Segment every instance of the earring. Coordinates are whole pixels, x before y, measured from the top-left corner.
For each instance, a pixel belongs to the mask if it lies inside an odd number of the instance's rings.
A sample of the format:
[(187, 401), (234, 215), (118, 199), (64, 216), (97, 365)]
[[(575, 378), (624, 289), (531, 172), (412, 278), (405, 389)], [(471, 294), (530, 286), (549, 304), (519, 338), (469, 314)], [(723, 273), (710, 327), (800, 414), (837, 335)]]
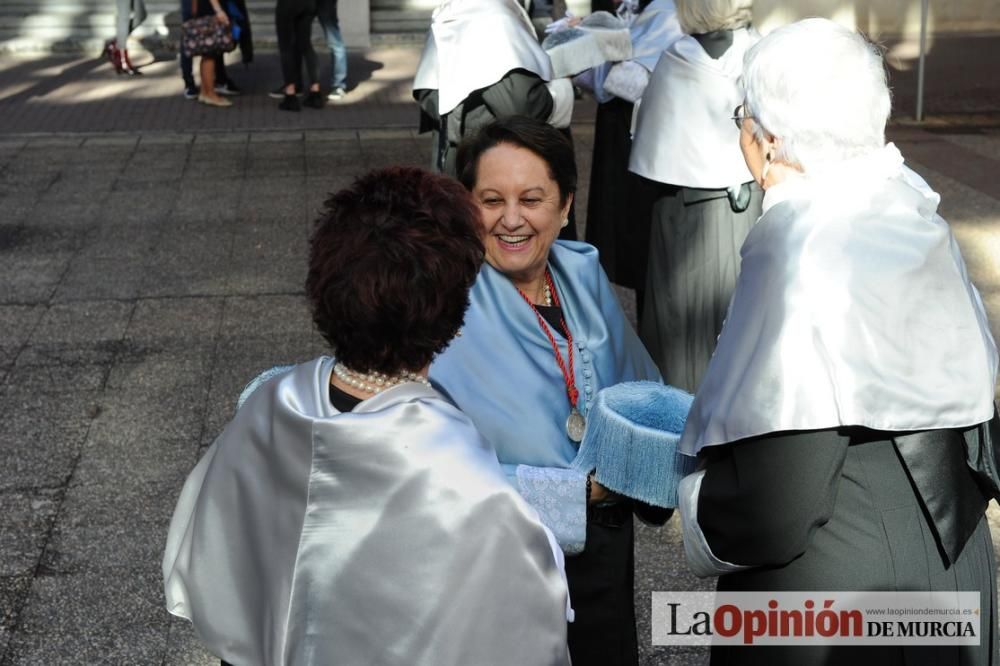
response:
[(765, 183), (772, 163), (772, 157), (769, 151), (765, 156), (765, 160), (761, 175), (761, 184)]
[(568, 217), (562, 221), (561, 226), (563, 228), (567, 227), (569, 223)]

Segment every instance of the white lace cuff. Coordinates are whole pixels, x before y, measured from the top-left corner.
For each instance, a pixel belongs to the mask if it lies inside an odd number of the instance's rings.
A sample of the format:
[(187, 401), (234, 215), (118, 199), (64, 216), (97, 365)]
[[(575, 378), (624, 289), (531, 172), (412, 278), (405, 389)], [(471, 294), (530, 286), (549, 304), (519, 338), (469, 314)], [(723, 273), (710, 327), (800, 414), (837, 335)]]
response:
[(583, 552), (586, 541), (586, 475), (572, 469), (537, 467), (519, 464), (516, 469), (517, 490), (537, 511), (542, 522), (553, 532), (559, 545), (566, 554), (571, 555)]

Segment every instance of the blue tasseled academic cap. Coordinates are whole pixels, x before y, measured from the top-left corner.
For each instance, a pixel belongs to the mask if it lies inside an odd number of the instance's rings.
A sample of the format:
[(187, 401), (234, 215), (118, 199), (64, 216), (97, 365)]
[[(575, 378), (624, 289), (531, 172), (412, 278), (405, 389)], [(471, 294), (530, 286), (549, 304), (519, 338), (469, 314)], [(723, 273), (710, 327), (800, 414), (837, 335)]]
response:
[(682, 477), (695, 470), (696, 459), (677, 453), (677, 447), (694, 396), (677, 388), (650, 381), (619, 383), (599, 391), (589, 414), (585, 433), (577, 456), (571, 466), (582, 472), (594, 471), (594, 477), (601, 485), (620, 494), (660, 507), (673, 508), (677, 506), (677, 486)]

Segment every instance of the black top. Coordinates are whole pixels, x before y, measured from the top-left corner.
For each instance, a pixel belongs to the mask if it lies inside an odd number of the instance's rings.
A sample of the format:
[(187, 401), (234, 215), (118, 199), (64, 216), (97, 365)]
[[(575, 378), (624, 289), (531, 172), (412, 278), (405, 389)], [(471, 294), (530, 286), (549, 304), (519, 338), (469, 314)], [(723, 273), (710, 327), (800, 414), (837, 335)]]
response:
[(545, 320), (552, 330), (561, 337), (566, 338), (561, 323), (562, 317), (562, 312), (561, 307), (555, 306), (536, 305), (535, 307), (538, 312)]
[(728, 51), (734, 40), (733, 31), (724, 29), (707, 33), (693, 34), (692, 36), (702, 47), (710, 57), (717, 60)]
[(349, 394), (330, 383), (329, 388), (329, 399), (333, 406), (341, 413), (351, 412), (363, 400)]

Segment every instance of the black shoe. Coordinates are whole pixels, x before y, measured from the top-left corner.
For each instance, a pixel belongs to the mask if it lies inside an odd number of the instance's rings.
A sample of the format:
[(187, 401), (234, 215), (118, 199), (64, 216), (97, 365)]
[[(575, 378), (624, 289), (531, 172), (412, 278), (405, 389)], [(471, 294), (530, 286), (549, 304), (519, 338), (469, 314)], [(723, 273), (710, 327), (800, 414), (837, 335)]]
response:
[(278, 107), (280, 110), (297, 112), (301, 111), (301, 105), (297, 96), (293, 94), (285, 94)]
[(306, 106), (316, 109), (322, 109), (324, 105), (324, 99), (322, 95), (319, 91), (311, 91), (306, 97), (303, 103)]
[[(285, 86), (281, 86), (268, 93), (269, 98), (281, 100), (285, 97)], [(295, 89), (295, 94), (301, 97), (302, 95), (297, 86)]]
[(196, 100), (199, 95), (199, 91), (198, 87), (194, 86), (185, 87), (184, 93), (184, 97), (189, 100)]

